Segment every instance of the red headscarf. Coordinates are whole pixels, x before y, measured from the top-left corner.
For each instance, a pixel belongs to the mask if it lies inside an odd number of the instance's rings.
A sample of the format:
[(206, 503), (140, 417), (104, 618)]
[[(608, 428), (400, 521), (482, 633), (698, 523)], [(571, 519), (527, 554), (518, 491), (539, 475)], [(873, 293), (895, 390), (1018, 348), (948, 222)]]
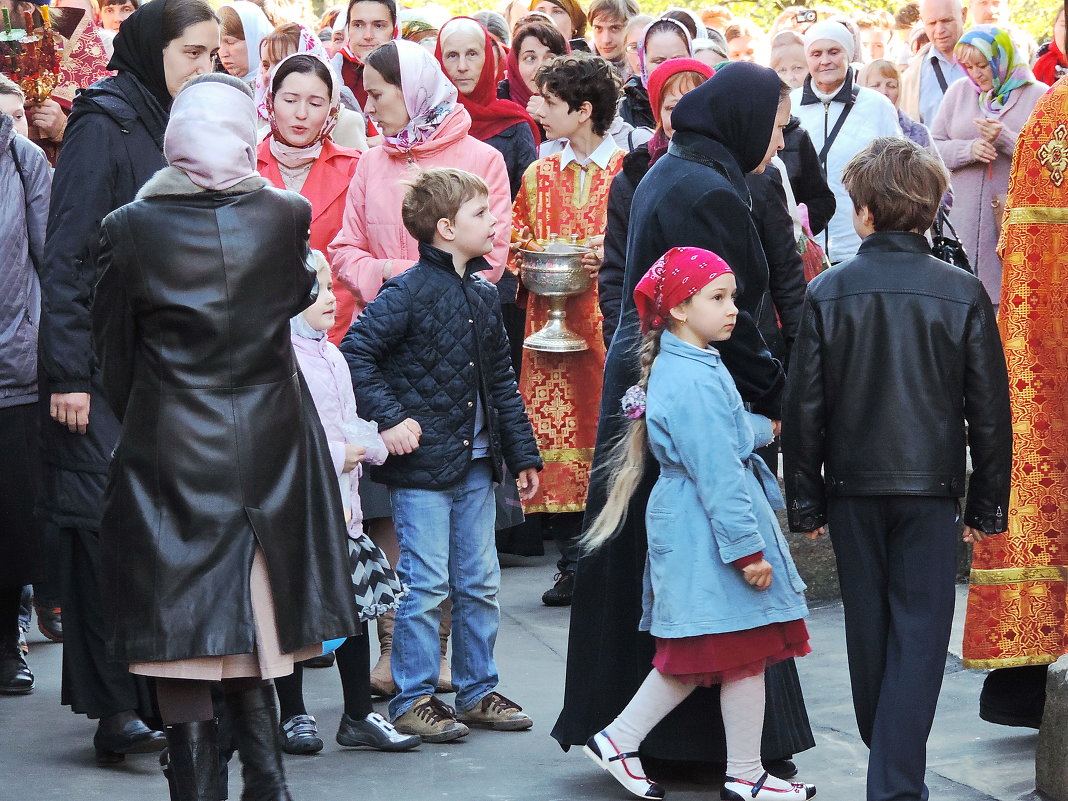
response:
[[(442, 43), (449, 25), (456, 20), (466, 20), (477, 26), (484, 35), (485, 61), (474, 90), (469, 96), (459, 92), (459, 101), (467, 109), (472, 121), (470, 134), (481, 141), (484, 141), (519, 123), (526, 123), (530, 128), (536, 144), (540, 143), (540, 134), (536, 125), (523, 106), (509, 100), (496, 98), (498, 64), (498, 50), (492, 37), (478, 21), (466, 16), (459, 16), (447, 21), (438, 32), (435, 56), (447, 76), (443, 58)], [(509, 53), (509, 65), (512, 57)]]
[(643, 335), (651, 329), (664, 327), (672, 309), (699, 292), (716, 278), (733, 271), (722, 258), (707, 250), (693, 247), (676, 247), (671, 249), (652, 266), (639, 281), (634, 291), (634, 296)]

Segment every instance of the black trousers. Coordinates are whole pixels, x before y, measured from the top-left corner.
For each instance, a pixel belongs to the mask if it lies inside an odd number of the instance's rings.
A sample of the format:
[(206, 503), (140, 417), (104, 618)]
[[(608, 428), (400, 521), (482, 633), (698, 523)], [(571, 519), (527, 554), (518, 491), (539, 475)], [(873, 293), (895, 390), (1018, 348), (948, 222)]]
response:
[(87, 529), (63, 528), (58, 533), (60, 556), (64, 640), (61, 702), (71, 707), (72, 711), (97, 719), (128, 710), (135, 710), (144, 719), (154, 718), (150, 679), (129, 673), (126, 664), (108, 661), (106, 654), (106, 626), (98, 577), (101, 572), (101, 551), (98, 533)]
[(867, 780), (867, 801), (928, 801), (928, 789), (924, 783), (927, 739), (931, 730), (944, 673), (954, 609), (958, 526), (956, 499), (909, 496), (833, 497), (827, 510), (844, 602), (847, 650), (855, 714), (862, 739), (870, 750)]

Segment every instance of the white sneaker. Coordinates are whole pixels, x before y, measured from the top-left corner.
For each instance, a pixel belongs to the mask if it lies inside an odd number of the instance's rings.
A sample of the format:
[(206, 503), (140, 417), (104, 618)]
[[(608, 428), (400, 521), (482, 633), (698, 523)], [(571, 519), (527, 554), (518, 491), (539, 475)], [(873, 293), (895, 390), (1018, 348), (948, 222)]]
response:
[(791, 783), (788, 789), (776, 789), (764, 786), (765, 781), (770, 777), (766, 771), (758, 782), (751, 782), (725, 777), (725, 782), (721, 792), (721, 801), (806, 801), (816, 796), (816, 789), (814, 785), (799, 783)]
[(591, 737), (583, 748), (584, 753), (611, 775), (627, 790), (639, 798), (652, 799), (663, 799), (665, 795), (663, 788), (648, 779), (645, 775), (639, 759), (638, 752), (621, 753), (605, 732), (601, 731)]

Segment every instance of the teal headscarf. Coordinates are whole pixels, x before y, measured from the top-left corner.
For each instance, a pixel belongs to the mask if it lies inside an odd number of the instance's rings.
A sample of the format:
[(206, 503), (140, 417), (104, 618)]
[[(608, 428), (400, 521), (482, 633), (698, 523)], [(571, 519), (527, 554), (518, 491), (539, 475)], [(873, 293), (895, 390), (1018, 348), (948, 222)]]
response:
[(964, 34), (955, 47), (955, 54), (959, 60), (961, 46), (970, 45), (980, 52), (989, 62), (992, 70), (993, 86), (990, 91), (984, 92), (972, 81), (978, 90), (980, 107), (990, 116), (999, 116), (1007, 103), (1011, 92), (1016, 89), (1035, 82), (1035, 78), (1025, 59), (1021, 58), (1008, 32), (1004, 29), (987, 25), (974, 27)]

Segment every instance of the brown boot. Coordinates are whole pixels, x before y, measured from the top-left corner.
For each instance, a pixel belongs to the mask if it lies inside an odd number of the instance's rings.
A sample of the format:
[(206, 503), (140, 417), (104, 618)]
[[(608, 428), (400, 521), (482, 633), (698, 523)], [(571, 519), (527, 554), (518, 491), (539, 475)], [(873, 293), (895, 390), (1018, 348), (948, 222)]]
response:
[(377, 629), (380, 646), (380, 657), (370, 674), (370, 689), (373, 697), (379, 697), (392, 698), (397, 692), (397, 688), (393, 680), (391, 669), (391, 655), (394, 627), (395, 609), (377, 618)]
[(449, 693), (456, 692), (457, 688), (452, 682), (451, 663), (447, 656), (448, 642), (452, 625), (452, 598), (447, 598), (441, 605), (441, 616), (439, 624), (440, 656), (439, 676), (434, 690), (439, 693)]

